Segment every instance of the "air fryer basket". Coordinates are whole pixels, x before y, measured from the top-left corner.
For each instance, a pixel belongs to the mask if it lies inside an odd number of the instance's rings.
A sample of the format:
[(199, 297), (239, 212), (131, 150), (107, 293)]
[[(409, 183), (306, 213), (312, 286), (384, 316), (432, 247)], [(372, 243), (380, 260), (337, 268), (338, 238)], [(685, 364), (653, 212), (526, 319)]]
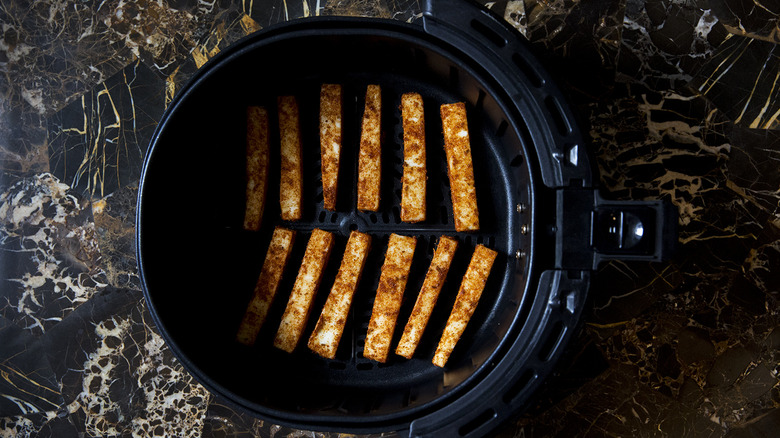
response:
[[(438, 15), (429, 1), (423, 28), (390, 21), (341, 18), (312, 19), (271, 28), (241, 41), (205, 66), (169, 107), (155, 135), (144, 167), (138, 205), (138, 257), (146, 296), (153, 316), (168, 344), (189, 371), (214, 392), (267, 420), (300, 428), (366, 432), (406, 429), (413, 435), (429, 433), (480, 435), (522, 408), (556, 360), (580, 317), (592, 268), (604, 255), (659, 259), (660, 245), (636, 254), (605, 250), (600, 255), (579, 228), (592, 227), (600, 215), (608, 222), (632, 207), (648, 223), (666, 224), (658, 205), (616, 204), (608, 208), (592, 188), (591, 171), (579, 129), (558, 89), (516, 35), (485, 11), (466, 3)], [(389, 233), (417, 236), (418, 244), (393, 343), (399, 339), (440, 235), (456, 236), (461, 244), (434, 313), (413, 360), (391, 354), (386, 365), (362, 358), (362, 350)], [(279, 219), (278, 166), (272, 165), (263, 223), (260, 232), (243, 231), (245, 110), (249, 104), (274, 108), (280, 95), (295, 95), (301, 112), (304, 178), (303, 220), (285, 223)], [(332, 284), (349, 232), (356, 229), (372, 235), (372, 245), (335, 360), (322, 359), (304, 345)], [(455, 233), (438, 108), (442, 103), (467, 102), (481, 229), (476, 233)], [(334, 231), (336, 243), (302, 341), (292, 355), (273, 348), (272, 342), (311, 229)], [(403, 157), (399, 99), (404, 92), (419, 92), (425, 101), (428, 179), (428, 220), (419, 224), (401, 223), (399, 211)], [(254, 348), (232, 341), (260, 270), (272, 229), (278, 224), (298, 231), (293, 253), (273, 305)], [(499, 253), (476, 313), (444, 369), (433, 366), (430, 361), (474, 247), (481, 242)], [(381, 84), (383, 101), (382, 193), (379, 213), (356, 212), (357, 147), (366, 85)], [(318, 139), (319, 86), (324, 83), (344, 84), (344, 135), (337, 212), (323, 210)], [(272, 144), (279, 144), (275, 118), (271, 119)], [(279, 163), (276, 150), (270, 163)]]

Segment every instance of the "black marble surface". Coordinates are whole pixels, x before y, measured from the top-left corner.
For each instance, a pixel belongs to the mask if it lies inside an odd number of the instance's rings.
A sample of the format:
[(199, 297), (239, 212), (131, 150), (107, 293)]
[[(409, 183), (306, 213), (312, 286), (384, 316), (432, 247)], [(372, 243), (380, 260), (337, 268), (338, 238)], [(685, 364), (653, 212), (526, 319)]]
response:
[[(611, 262), (597, 271), (584, 324), (560, 365), (529, 410), (498, 433), (500, 437), (583, 436), (774, 436), (780, 425), (780, 154), (780, 72), (777, 4), (760, 0), (505, 0), (484, 3), (527, 37), (561, 81), (583, 118), (604, 189), (615, 199), (669, 199), (679, 211), (679, 250), (671, 261), (659, 264)], [(281, 21), (322, 14), (361, 15), (417, 22), (421, 6), (414, 0), (349, 0), (137, 1), (6, 0), (0, 8), (0, 436), (338, 436), (285, 429), (234, 410), (195, 381), (175, 359), (154, 326), (140, 290), (134, 247), (135, 200), (142, 159), (157, 122), (176, 92), (206, 60), (243, 36)]]

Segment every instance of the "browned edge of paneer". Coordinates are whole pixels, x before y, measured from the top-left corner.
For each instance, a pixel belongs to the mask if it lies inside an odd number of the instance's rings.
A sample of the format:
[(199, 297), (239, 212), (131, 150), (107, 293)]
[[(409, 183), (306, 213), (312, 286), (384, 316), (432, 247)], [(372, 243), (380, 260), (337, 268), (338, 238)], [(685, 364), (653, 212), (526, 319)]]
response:
[(236, 338), (238, 342), (247, 345), (253, 345), (264, 322), (277, 290), (294, 243), (295, 231), (276, 226), (273, 233), (262, 268), (254, 289), (254, 293), (250, 301), (238, 330)]
[(336, 210), (339, 169), (342, 144), (342, 86), (338, 84), (322, 84), (320, 94), (320, 111), (319, 118), (322, 184), (324, 209), (332, 211)]
[(371, 236), (357, 231), (352, 231), (348, 240), (338, 273), (319, 318), (308, 342), (308, 347), (313, 351), (323, 357), (331, 359), (335, 357), (343, 332), (349, 312), (354, 294), (360, 279), (365, 262), (371, 246)]
[(397, 319), (399, 313), (417, 242), (416, 237), (391, 234), (380, 275), (363, 352), (363, 357), (384, 363), (387, 359)]
[(267, 188), (269, 157), (269, 127), (268, 114), (265, 108), (250, 105), (247, 109), (246, 161), (246, 201), (243, 228), (252, 231), (258, 231), (262, 222)]
[(379, 85), (368, 85), (366, 93), (364, 113), (362, 123), (361, 137), (358, 158), (357, 209), (363, 211), (378, 211), (380, 202), (381, 174), (381, 106), (382, 102), (381, 95), (381, 89)]
[(458, 341), (462, 335), (478, 304), (497, 254), (497, 252), (480, 244), (476, 247), (466, 272), (463, 278), (459, 291), (432, 361), (437, 367), (444, 367)]
[(452, 202), (455, 227), (456, 231), (475, 231), (479, 229), (479, 219), (472, 158), (465, 103), (457, 103), (441, 105), (440, 110), (443, 125), (444, 141)]
[(403, 136), (403, 148), (404, 158), (402, 182), (401, 220), (410, 223), (423, 222), (426, 218), (426, 188), (427, 182), (426, 159), (425, 125), (423, 99), (419, 93), (404, 93), (401, 99), (401, 105)]
[(441, 236), (430, 265), (412, 311), (400, 340), (395, 353), (410, 360), (414, 354), (421, 339), (446, 279), (452, 261), (458, 246), (458, 239), (447, 236)]
[(318, 229), (314, 229), (310, 237), (293, 287), (274, 341), (274, 346), (288, 352), (292, 352), (297, 345), (307, 323), (311, 310), (311, 306), (319, 288), (323, 274), (326, 268), (334, 242), (334, 237), (332, 233)]
[(299, 220), (302, 216), (303, 180), (300, 124), (298, 104), (295, 96), (280, 96), (277, 101), (280, 136), (280, 153), (281, 161), (280, 184), (280, 197), (281, 219), (291, 221)]

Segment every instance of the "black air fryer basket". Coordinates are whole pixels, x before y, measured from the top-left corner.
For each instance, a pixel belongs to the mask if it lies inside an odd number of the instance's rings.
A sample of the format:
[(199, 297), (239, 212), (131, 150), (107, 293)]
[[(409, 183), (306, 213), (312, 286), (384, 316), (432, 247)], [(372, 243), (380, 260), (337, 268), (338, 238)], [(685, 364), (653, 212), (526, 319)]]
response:
[[(144, 165), (137, 211), (138, 259), (146, 298), (152, 314), (168, 345), (189, 371), (210, 390), (264, 420), (297, 428), (358, 433), (396, 431), (413, 436), (482, 436), (521, 411), (552, 368), (579, 322), (593, 270), (604, 258), (661, 261), (674, 239), (674, 214), (661, 202), (608, 202), (598, 194), (582, 134), (564, 97), (518, 34), (500, 19), (471, 3), (427, 1), (421, 26), (385, 20), (327, 17), (285, 23), (254, 34), (221, 53), (204, 66), (169, 106), (154, 137)], [(246, 113), (249, 104), (274, 108), (280, 95), (295, 95), (301, 113), (304, 177), (303, 220), (285, 223), (279, 219), (278, 192), (279, 165), (272, 165), (261, 231), (243, 231)], [(361, 355), (389, 233), (417, 236), (418, 243), (388, 362), (381, 365)], [(335, 360), (324, 359), (306, 349), (306, 343), (333, 282), (349, 232), (356, 229), (371, 235), (373, 242)], [(458, 233), (454, 230), (439, 111), (440, 104), (466, 101), (481, 227), (478, 233)], [(337, 240), (300, 344), (291, 355), (273, 347), (272, 342), (311, 229), (334, 231)], [(400, 98), (406, 92), (420, 92), (425, 102), (428, 180), (428, 220), (417, 225), (400, 222), (400, 184), (403, 161)], [(298, 237), (273, 306), (253, 348), (239, 345), (233, 339), (249, 300), (273, 230), (278, 225), (297, 230)], [(383, 174), (380, 212), (355, 211), (356, 160), (366, 85), (381, 84), (383, 97)], [(499, 252), (477, 310), (444, 369), (432, 365), (431, 360), (474, 246), (481, 243)], [(440, 235), (455, 236), (461, 242), (440, 298), (413, 359), (408, 360), (392, 354), (410, 312)], [(337, 212), (323, 210), (318, 135), (319, 86), (325, 82), (344, 85), (343, 145)], [(278, 163), (278, 129), (273, 129), (271, 163)]]

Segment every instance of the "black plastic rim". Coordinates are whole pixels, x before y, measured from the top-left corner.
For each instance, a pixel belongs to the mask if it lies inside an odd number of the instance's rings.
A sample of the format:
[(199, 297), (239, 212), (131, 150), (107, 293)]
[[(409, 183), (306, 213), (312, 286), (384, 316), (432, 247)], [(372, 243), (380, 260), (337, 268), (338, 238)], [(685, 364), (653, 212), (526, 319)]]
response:
[[(171, 104), (155, 132), (142, 172), (137, 213), (137, 252), (144, 293), (152, 314), (168, 345), (189, 371), (211, 391), (267, 420), (299, 428), (359, 432), (405, 430), (414, 435), (450, 430), (462, 436), (481, 434), (520, 410), (551, 368), (578, 320), (589, 279), (587, 274), (571, 275), (545, 270), (551, 259), (544, 236), (534, 232), (537, 223), (555, 213), (542, 201), (546, 188), (563, 185), (573, 178), (589, 183), (590, 169), (566, 169), (549, 158), (582, 140), (558, 90), (523, 45), (502, 35), (515, 36), (483, 11), (466, 9), (466, 24), (484, 35), (476, 39), (456, 28), (459, 17), (426, 15), (425, 28), (387, 21), (340, 18), (311, 19), (279, 25), (244, 39), (206, 64)], [(478, 235), (457, 234), (447, 222), (448, 186), (429, 182), (429, 190), (441, 191), (431, 219), (422, 225), (407, 226), (396, 221), (398, 153), (387, 146), (398, 143), (397, 120), (386, 125), (387, 171), (397, 180), (383, 196), (383, 211), (375, 217), (352, 211), (343, 201), (351, 199), (348, 188), (335, 215), (323, 212), (320, 197), (313, 189), (303, 195), (318, 201), (307, 209), (300, 224), (284, 224), (299, 230), (298, 253), (305, 244), (307, 231), (316, 226), (338, 233), (335, 260), (349, 230), (356, 227), (372, 234), (375, 244), (366, 271), (379, 269), (387, 234), (394, 231), (418, 236), (417, 272), (410, 279), (395, 338), (396, 342), (427, 264), (436, 238), (442, 234), (457, 235), (461, 243), (459, 267), (462, 271), (475, 244), (484, 242), (501, 253), (477, 313), (444, 372), (430, 365), (430, 356), (447, 314), (446, 298), (441, 298), (418, 358), (408, 361), (395, 357), (384, 367), (360, 358), (360, 335), (373, 299), (370, 274), (361, 283), (353, 309), (351, 349), (342, 345), (335, 361), (319, 359), (300, 345), (290, 358), (268, 346), (247, 350), (228, 342), (248, 298), (278, 212), (266, 210), (261, 236), (238, 231), (243, 203), (241, 112), (247, 104), (269, 104), (279, 94), (295, 94), (300, 100), (303, 124), (317, 115), (303, 109), (315, 107), (317, 86), (323, 82), (344, 82), (346, 95), (356, 99), (344, 122), (357, 125), (360, 91), (369, 82), (383, 85), (385, 99), (393, 102), (401, 90), (421, 92), (426, 100), (426, 120), (435, 121), (439, 103), (464, 99), (469, 107), (478, 189), (487, 224)], [(381, 47), (383, 51), (365, 55), (358, 66), (349, 51)], [(429, 156), (429, 171), (442, 177), (441, 155)], [(304, 144), (317, 150), (316, 129), (304, 129)], [(436, 123), (428, 127), (429, 151), (438, 145)], [(323, 50), (335, 47), (336, 63), (325, 66)], [(283, 53), (301, 54), (290, 66), (278, 65)], [(454, 298), (458, 280), (450, 280), (441, 295)], [(328, 291), (328, 273), (318, 295), (319, 308)], [(317, 160), (304, 164), (316, 182)], [(286, 302), (283, 284), (275, 302), (277, 308)], [(352, 175), (348, 169), (339, 186), (349, 186)], [(274, 330), (265, 326), (258, 344)], [(329, 269), (333, 272), (339, 264), (332, 260)]]

